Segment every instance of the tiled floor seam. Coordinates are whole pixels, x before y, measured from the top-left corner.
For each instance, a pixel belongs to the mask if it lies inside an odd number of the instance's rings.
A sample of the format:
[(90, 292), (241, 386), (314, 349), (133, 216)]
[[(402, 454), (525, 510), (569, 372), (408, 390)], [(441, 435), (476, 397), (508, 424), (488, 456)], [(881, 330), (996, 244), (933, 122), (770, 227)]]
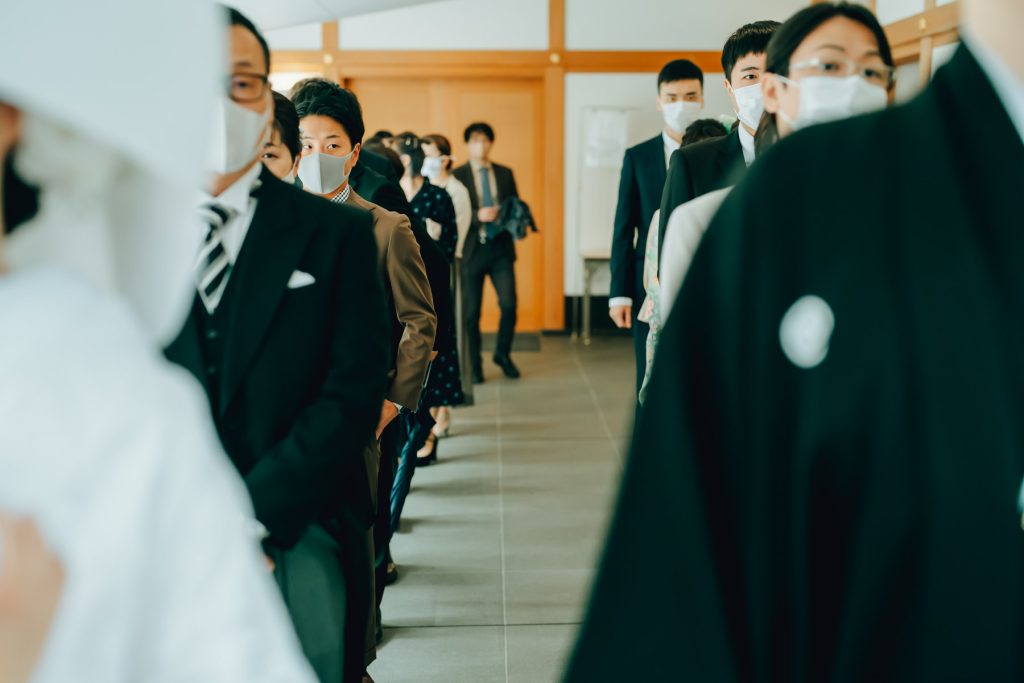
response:
[(508, 621), (507, 610), (508, 610), (505, 531), (504, 496), (503, 463), (502, 414), (502, 396), (501, 385), (499, 384), (496, 392), (496, 415), (495, 420), (497, 447), (497, 460), (499, 531), (501, 562), (502, 610), (503, 646), (505, 683), (509, 682), (510, 671), (509, 654)]

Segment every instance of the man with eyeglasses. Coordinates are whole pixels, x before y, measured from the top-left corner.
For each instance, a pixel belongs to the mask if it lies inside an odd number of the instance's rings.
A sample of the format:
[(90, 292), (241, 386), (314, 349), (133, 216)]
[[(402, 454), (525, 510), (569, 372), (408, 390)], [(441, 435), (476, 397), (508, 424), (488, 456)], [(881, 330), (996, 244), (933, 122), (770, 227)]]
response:
[(272, 94), (268, 85), (269, 47), (252, 22), (230, 8), (228, 36), (231, 72), (209, 159), (210, 181), (198, 207), (204, 222), (195, 268), (196, 297), (183, 330), (167, 350), (167, 357), (191, 371), (206, 390), (222, 445), (244, 478), (254, 505), (253, 533), (261, 537), (305, 653), (321, 681), (360, 681), (363, 661), (344, 661), (345, 637), (363, 639), (363, 629), (345, 631), (347, 608), (350, 624), (365, 625), (369, 612), (369, 591), (346, 591), (341, 549), (364, 540), (373, 511), (362, 449), (373, 439), (387, 378), (389, 329), (376, 259), (372, 217), (365, 211), (316, 198), (277, 179), (258, 162), (273, 116)]

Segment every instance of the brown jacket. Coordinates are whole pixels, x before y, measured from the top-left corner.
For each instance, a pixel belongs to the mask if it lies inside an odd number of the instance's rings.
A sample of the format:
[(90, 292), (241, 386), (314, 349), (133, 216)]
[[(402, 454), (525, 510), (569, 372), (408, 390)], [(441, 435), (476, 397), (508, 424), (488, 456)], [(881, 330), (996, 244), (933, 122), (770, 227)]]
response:
[(407, 217), (368, 202), (353, 191), (347, 203), (370, 212), (373, 218), (375, 235), (378, 248), (378, 263), (390, 305), (394, 307), (394, 313), (403, 330), (391, 368), (386, 398), (407, 409), (416, 411), (433, 348), (436, 331), (436, 320), (431, 291), (419, 248)]

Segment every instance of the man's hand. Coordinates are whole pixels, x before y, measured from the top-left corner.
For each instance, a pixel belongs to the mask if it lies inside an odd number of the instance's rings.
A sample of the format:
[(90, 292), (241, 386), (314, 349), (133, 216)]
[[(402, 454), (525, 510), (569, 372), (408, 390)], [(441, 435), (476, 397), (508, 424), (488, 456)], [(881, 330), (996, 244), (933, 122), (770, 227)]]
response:
[(376, 437), (379, 441), (382, 433), (391, 422), (397, 417), (399, 413), (398, 409), (394, 403), (388, 400), (384, 400), (381, 411), (380, 420), (376, 432)]
[(610, 307), (609, 312), (610, 317), (616, 326), (623, 329), (630, 329), (632, 320), (632, 307), (627, 305), (625, 307), (624, 305)]
[(499, 212), (498, 207), (490, 206), (480, 208), (477, 215), (478, 219), (481, 223), (489, 223), (494, 221), (498, 218)]
[(0, 681), (22, 682), (30, 680), (38, 657), (47, 638), (51, 621), (57, 609), (64, 580), (62, 567), (57, 557), (48, 550), (35, 524), (29, 521), (19, 520), (0, 514)]

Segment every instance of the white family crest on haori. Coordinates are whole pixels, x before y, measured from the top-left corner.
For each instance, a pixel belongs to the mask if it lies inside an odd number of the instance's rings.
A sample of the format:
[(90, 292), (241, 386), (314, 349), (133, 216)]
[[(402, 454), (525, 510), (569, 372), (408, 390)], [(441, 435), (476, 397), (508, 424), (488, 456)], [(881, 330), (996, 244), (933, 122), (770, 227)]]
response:
[(779, 336), (782, 349), (788, 359), (796, 366), (803, 369), (811, 369), (822, 363), (828, 354), (830, 341), (835, 325), (835, 316), (830, 306), (818, 296), (809, 295), (799, 298), (788, 310), (780, 323)]

